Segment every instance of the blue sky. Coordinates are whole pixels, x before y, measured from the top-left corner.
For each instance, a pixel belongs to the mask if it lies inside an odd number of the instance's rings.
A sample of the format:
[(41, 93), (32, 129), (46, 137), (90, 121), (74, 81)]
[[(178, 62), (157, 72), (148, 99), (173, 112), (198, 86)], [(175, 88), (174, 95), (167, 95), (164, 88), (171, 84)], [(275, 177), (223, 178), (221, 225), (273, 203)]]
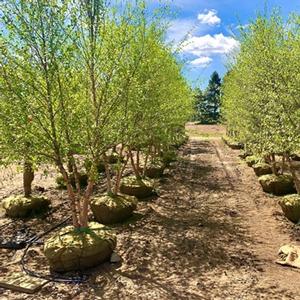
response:
[[(226, 57), (231, 50), (239, 46), (237, 42), (233, 37), (231, 30), (238, 32), (237, 27), (240, 25), (247, 25), (251, 19), (255, 18), (257, 12), (264, 11), (266, 4), (269, 11), (274, 7), (280, 7), (283, 16), (287, 17), (291, 11), (300, 13), (300, 0), (271, 0), (267, 1), (261, 0), (199, 0), (174, 0), (170, 2), (172, 7), (176, 12), (177, 18), (171, 22), (171, 26), (168, 32), (168, 39), (177, 42), (181, 40), (188, 32), (189, 34), (183, 46), (182, 54), (187, 62), (184, 73), (191, 85), (205, 88), (211, 74), (215, 69), (220, 75), (224, 75), (225, 71)], [(152, 5), (160, 0), (151, 0)]]

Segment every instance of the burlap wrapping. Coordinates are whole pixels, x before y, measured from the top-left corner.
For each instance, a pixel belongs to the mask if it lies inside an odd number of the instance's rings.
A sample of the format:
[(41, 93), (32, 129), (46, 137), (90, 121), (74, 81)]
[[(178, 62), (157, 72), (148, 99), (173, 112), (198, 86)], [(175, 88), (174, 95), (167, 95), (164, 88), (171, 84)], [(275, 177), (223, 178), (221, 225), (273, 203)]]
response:
[(288, 174), (281, 175), (277, 176), (272, 174), (270, 175), (264, 175), (260, 177), (259, 178), (259, 182), (265, 192), (280, 196), (290, 194), (296, 192), (292, 176)]
[(39, 213), (40, 212), (45, 211), (49, 208), (50, 202), (50, 200), (45, 197), (40, 197), (34, 196), (27, 198), (22, 195), (17, 195), (19, 196), (11, 196), (7, 198), (2, 201), (2, 205), (4, 209), (7, 216), (14, 218), (22, 218)]
[(91, 209), (93, 213), (96, 220), (97, 221), (103, 224), (112, 224), (122, 222), (131, 216), (137, 205), (137, 199), (132, 196), (118, 195), (114, 196), (106, 195), (102, 195), (91, 200)]
[(296, 194), (292, 194), (294, 195), (289, 195), (284, 197), (278, 201), (279, 205), (280, 205), (285, 216), (287, 218), (291, 221), (295, 223), (298, 223), (300, 220), (300, 195)]
[(141, 179), (139, 180), (134, 177), (136, 176), (129, 176), (131, 177), (124, 178), (121, 184), (120, 188), (120, 192), (127, 195), (134, 196), (140, 199), (146, 198), (152, 195), (154, 192), (153, 186), (151, 181), (145, 179)]
[(57, 272), (65, 272), (69, 271), (82, 270), (99, 265), (101, 263), (108, 260), (116, 246), (116, 237), (110, 228), (95, 222), (91, 222), (89, 225), (89, 229), (84, 231), (78, 231), (74, 230), (73, 226), (68, 226), (59, 231), (59, 232), (45, 242), (44, 247), (44, 253), (50, 265), (51, 269)]
[(275, 261), (279, 264), (293, 267), (298, 268), (300, 268), (300, 247), (292, 245), (283, 245), (279, 250), (278, 255), (278, 259)]
[(257, 163), (252, 166), (254, 171), (257, 176), (261, 176), (269, 174), (272, 174), (272, 169), (270, 165), (266, 163)]

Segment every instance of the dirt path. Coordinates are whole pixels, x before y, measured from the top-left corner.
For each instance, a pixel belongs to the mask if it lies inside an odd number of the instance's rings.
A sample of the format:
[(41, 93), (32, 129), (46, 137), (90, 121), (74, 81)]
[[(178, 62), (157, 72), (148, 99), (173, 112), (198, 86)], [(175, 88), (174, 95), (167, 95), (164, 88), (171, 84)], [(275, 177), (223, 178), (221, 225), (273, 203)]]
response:
[(282, 216), (274, 198), (263, 193), (252, 170), (239, 160), (237, 156), (238, 152), (226, 147), (216, 133), (212, 138), (191, 137), (190, 141), (181, 150), (180, 159), (169, 171), (161, 183), (160, 197), (151, 202), (140, 203), (137, 222), (118, 228), (118, 245), (117, 250), (123, 261), (117, 265), (105, 264), (91, 271), (91, 278), (87, 284), (76, 286), (57, 284), (48, 284), (37, 295), (31, 296), (14, 297), (11, 293), (9, 299), (137, 299), (145, 300), (202, 299), (300, 299), (300, 273), (297, 269), (284, 268), (274, 263), (278, 249), (283, 244), (293, 241), (293, 228)]
[(265, 195), (262, 191), (252, 170), (241, 163), (237, 157), (238, 152), (225, 147), (218, 137), (207, 141), (192, 138), (184, 148), (181, 160), (172, 171), (162, 189), (160, 198), (150, 205), (152, 210), (147, 217), (130, 231), (121, 233), (120, 253), (124, 260), (122, 267), (114, 272), (108, 280), (110, 284), (105, 286), (101, 293), (105, 299), (141, 299), (300, 299), (300, 273), (296, 270), (281, 267), (274, 263), (278, 249), (283, 244), (290, 242), (289, 228), (281, 215), (274, 199)]

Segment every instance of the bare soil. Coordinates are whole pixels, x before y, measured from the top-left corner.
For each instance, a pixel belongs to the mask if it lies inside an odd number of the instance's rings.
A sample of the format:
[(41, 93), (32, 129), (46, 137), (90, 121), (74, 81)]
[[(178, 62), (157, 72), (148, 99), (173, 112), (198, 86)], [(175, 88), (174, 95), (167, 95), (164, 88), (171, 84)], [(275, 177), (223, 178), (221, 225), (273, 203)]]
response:
[[(117, 252), (123, 260), (118, 264), (107, 263), (89, 271), (89, 280), (82, 284), (48, 283), (36, 295), (27, 295), (0, 289), (0, 299), (142, 299), (237, 299), (300, 299), (300, 270), (280, 266), (275, 263), (279, 247), (288, 243), (299, 244), (300, 230), (284, 218), (277, 203), (277, 198), (263, 193), (253, 170), (238, 158), (239, 151), (230, 149), (222, 143), (220, 136), (225, 132), (225, 127), (188, 124), (187, 131), (190, 135), (190, 141), (180, 149), (180, 158), (166, 173), (165, 177), (159, 182), (159, 196), (151, 201), (140, 202), (134, 220), (116, 227), (118, 235)], [(62, 220), (65, 216), (65, 193), (54, 189), (53, 184), (53, 176), (42, 182), (37, 178), (36, 185), (47, 185), (46, 193), (54, 202), (57, 209), (52, 215), (43, 220), (37, 219), (31, 222), (38, 224), (44, 229)], [(23, 250), (15, 251), (0, 249), (0, 271), (5, 273), (20, 269), (19, 259)], [(48, 267), (41, 250), (43, 245), (35, 245), (29, 252), (27, 262), (28, 267), (40, 273), (48, 273)], [(1, 195), (11, 194), (13, 187), (22, 186), (12, 175), (11, 184), (1, 187)], [(1, 223), (9, 220), (2, 218)], [(39, 228), (36, 224), (35, 231)]]

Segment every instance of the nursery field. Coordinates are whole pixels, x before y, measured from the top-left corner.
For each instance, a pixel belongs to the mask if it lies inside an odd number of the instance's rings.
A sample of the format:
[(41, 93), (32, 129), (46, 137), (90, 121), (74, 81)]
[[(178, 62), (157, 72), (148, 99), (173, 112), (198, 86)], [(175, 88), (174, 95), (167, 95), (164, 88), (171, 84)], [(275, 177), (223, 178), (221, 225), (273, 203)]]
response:
[[(300, 116), (299, 89), (300, 17), (293, 14), (286, 21), (275, 8), (270, 16), (260, 14), (247, 26), (242, 26), (234, 43), (240, 46), (229, 53), (224, 78), (213, 72), (205, 91), (192, 85), (184, 67), (210, 59), (203, 49), (203, 58), (188, 62), (183, 52), (200, 53), (186, 42), (193, 39), (189, 34), (179, 43), (168, 40), (169, 30), (176, 11), (168, 1), (159, 1), (135, 0), (108, 1), (98, 0), (7, 0), (0, 3), (0, 299), (232, 299), (300, 299), (300, 242)], [(191, 121), (207, 124), (226, 124), (222, 125), (200, 125)]]
[[(115, 263), (108, 262), (85, 271), (82, 283), (67, 283), (48, 282), (33, 295), (25, 294), (0, 288), (0, 299), (150, 299), (300, 299), (300, 270), (281, 266), (275, 263), (278, 250), (282, 245), (291, 243), (297, 245), (299, 241), (299, 227), (285, 219), (277, 202), (278, 197), (268, 195), (263, 192), (253, 171), (238, 156), (241, 150), (232, 150), (220, 139), (226, 129), (221, 126), (203, 126), (190, 123), (185, 127), (190, 139), (179, 150), (178, 160), (165, 170), (164, 176), (156, 181), (157, 196), (138, 203), (138, 207), (133, 217), (124, 223), (112, 226), (118, 235), (117, 246), (115, 252), (121, 260)], [(66, 191), (56, 189), (55, 179), (56, 171), (50, 169), (47, 177), (37, 172), (33, 186), (33, 190), (55, 200), (52, 204), (52, 210), (43, 218), (15, 222), (13, 226), (1, 227), (1, 235), (14, 235), (20, 227), (34, 234), (44, 232), (65, 219), (69, 204)], [(28, 249), (24, 263), (26, 268), (36, 274), (49, 275), (49, 267), (42, 252), (43, 240), (46, 235)], [(21, 260), (24, 250), (0, 249), (0, 272), (2, 276), (21, 270)], [(22, 188), (22, 179), (13, 168), (1, 170), (1, 199)], [(10, 221), (2, 214), (0, 224), (6, 224)], [(101, 182), (96, 188), (95, 194), (103, 192)], [(64, 278), (71, 278), (72, 273), (66, 273)]]

